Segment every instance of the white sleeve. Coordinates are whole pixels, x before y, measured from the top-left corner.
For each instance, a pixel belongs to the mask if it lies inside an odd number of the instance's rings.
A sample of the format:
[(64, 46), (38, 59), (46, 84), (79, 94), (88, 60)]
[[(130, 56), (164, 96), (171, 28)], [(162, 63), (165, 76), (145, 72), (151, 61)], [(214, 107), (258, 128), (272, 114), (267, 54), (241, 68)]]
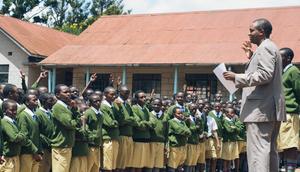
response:
[(218, 128), (217, 124), (214, 118), (211, 118), (211, 125), (212, 131), (216, 131)]

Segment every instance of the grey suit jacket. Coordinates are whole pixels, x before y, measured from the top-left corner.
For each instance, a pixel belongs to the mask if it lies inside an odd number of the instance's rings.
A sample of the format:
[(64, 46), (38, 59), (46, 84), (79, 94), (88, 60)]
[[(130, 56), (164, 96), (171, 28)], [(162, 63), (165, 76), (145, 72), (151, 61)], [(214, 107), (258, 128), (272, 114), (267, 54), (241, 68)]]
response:
[(286, 121), (285, 105), (282, 82), (282, 60), (278, 49), (274, 43), (269, 39), (265, 39), (259, 46), (254, 53), (250, 60), (246, 66), (246, 70), (244, 74), (236, 74), (235, 83), (236, 87), (243, 88), (242, 98), (241, 113), (241, 120), (244, 122), (257, 122), (280, 121)]

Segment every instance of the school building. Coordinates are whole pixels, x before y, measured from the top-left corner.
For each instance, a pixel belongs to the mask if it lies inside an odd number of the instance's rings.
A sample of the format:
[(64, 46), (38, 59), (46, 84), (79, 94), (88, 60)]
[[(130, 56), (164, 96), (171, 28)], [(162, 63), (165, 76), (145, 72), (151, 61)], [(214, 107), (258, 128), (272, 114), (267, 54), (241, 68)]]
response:
[[(48, 82), (49, 88), (53, 90), (55, 84), (61, 83), (59, 78), (67, 73), (69, 80), (65, 83), (83, 89), (88, 81), (89, 76), (93, 73), (98, 73), (98, 80), (91, 87), (102, 90), (108, 83), (110, 73), (116, 79), (119, 75), (124, 83), (133, 91), (141, 89), (148, 93), (155, 88), (155, 93), (162, 96), (166, 95), (170, 96), (177, 91), (181, 90), (185, 84), (189, 92), (199, 92), (202, 97), (214, 95), (218, 90), (222, 90), (225, 97), (229, 97), (228, 93), (212, 72), (219, 63), (225, 63), (229, 70), (236, 72), (243, 72), (247, 59), (241, 47), (242, 43), (248, 39), (249, 27), (253, 20), (259, 18), (266, 18), (272, 22), (273, 28), (271, 38), (279, 47), (291, 47), (295, 53), (294, 63), (300, 65), (300, 7), (269, 8), (190, 12), (182, 13), (154, 14), (111, 16), (102, 17), (69, 44), (60, 49), (41, 62), (40, 64), (51, 71)], [(235, 96), (240, 97), (240, 90)]]
[[(76, 37), (70, 34), (51, 29), (47, 27), (34, 24), (27, 22), (11, 17), (0, 15), (0, 83), (9, 83), (17, 85), (19, 87), (21, 87), (21, 80), (19, 70), (21, 70), (27, 75), (25, 80), (28, 85), (33, 84), (40, 74), (41, 66), (36, 64), (53, 53), (72, 41)], [(47, 85), (47, 81), (42, 81), (41, 85)]]

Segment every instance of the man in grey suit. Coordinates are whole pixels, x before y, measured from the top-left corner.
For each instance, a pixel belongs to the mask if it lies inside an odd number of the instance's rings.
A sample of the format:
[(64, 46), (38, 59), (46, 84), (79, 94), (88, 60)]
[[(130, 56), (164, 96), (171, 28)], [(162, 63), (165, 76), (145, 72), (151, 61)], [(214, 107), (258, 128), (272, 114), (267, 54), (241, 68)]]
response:
[[(241, 120), (246, 123), (247, 131), (247, 154), (249, 170), (251, 172), (273, 172), (278, 171), (278, 158), (276, 141), (280, 125), (280, 121), (286, 121), (285, 110), (285, 105), (282, 84), (282, 60), (277, 47), (269, 38), (272, 31), (272, 25), (267, 19), (257, 19), (250, 25), (249, 34), (248, 34), (250, 41), (245, 42), (242, 47), (250, 60), (247, 64), (245, 73), (239, 74), (231, 72), (226, 72), (223, 74), (225, 78), (234, 82), (237, 88), (243, 88), (241, 112)], [(251, 49), (251, 43), (256, 44), (258, 47), (254, 53)]]

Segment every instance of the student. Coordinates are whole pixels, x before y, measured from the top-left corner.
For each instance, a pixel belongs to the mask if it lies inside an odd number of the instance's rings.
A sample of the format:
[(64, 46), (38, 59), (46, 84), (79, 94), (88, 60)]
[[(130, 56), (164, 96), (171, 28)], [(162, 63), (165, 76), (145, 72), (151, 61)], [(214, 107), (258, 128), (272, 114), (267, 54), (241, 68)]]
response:
[[(223, 159), (223, 172), (229, 172), (231, 167), (231, 161), (232, 161), (239, 158), (238, 146), (237, 141), (237, 136), (240, 131), (239, 128), (236, 127), (234, 119), (233, 119), (235, 115), (234, 109), (230, 108), (227, 108), (226, 111), (226, 115), (224, 118), (223, 124), (224, 128), (223, 131), (223, 145), (222, 154), (221, 158)], [(238, 172), (238, 168), (236, 168), (236, 171)]]
[(132, 137), (133, 133), (133, 126), (137, 126), (137, 123), (134, 116), (131, 106), (128, 102), (128, 98), (130, 94), (130, 90), (125, 85), (121, 85), (123, 86), (120, 86), (120, 95), (116, 100), (115, 99), (114, 106), (117, 111), (116, 120), (118, 121), (119, 125), (120, 136), (119, 143), (119, 147), (117, 161), (117, 168), (119, 171), (123, 171), (127, 168), (131, 167), (130, 160), (132, 159), (133, 149), (133, 141)]
[(282, 62), (283, 74), (282, 78), (285, 101), (286, 112), (287, 120), (281, 123), (278, 138), (278, 148), (283, 151), (284, 161), (286, 161), (285, 168), (285, 170), (289, 172), (295, 170), (296, 166), (298, 153), (297, 150), (299, 150), (299, 122), (300, 100), (300, 71), (296, 66), (291, 63), (294, 57), (294, 53), (292, 49), (288, 48), (281, 48), (279, 52), (282, 58)]
[(188, 137), (187, 146), (187, 156), (186, 160), (184, 164), (184, 171), (187, 172), (194, 172), (196, 168), (198, 158), (199, 158), (200, 153), (198, 147), (199, 142), (200, 138), (201, 129), (203, 130), (205, 128), (201, 128), (201, 121), (199, 119), (196, 115), (198, 107), (197, 106), (195, 103), (191, 103), (188, 107), (190, 112), (190, 116), (186, 118), (186, 123), (189, 128), (191, 132), (191, 136)]
[(179, 107), (183, 113), (185, 117), (186, 116), (189, 116), (188, 108), (186, 106), (184, 102), (185, 102), (184, 99), (185, 99), (184, 97), (184, 93), (182, 92), (178, 92), (177, 94), (176, 92), (175, 99), (176, 101), (174, 105), (170, 106), (167, 111), (167, 113), (169, 117), (169, 119), (172, 119), (173, 118), (172, 114), (173, 116), (173, 110), (175, 107)]
[[(237, 170), (243, 171), (247, 171), (248, 169), (247, 159), (246, 150), (246, 127), (244, 123), (242, 123), (238, 115), (237, 114), (235, 118), (234, 116), (235, 126), (240, 129), (239, 130), (237, 137), (238, 146), (239, 158), (235, 160), (235, 164), (236, 168), (238, 168)], [(235, 108), (236, 114), (239, 112)]]
[(117, 164), (117, 160), (119, 145), (118, 140), (119, 142), (119, 126), (118, 122), (115, 117), (116, 115), (116, 110), (113, 106), (113, 102), (115, 99), (116, 90), (112, 87), (107, 87), (104, 89), (104, 93), (105, 99), (102, 101), (100, 109), (103, 114), (103, 149), (104, 159), (103, 168), (105, 171), (109, 171), (116, 170)]
[(29, 172), (38, 172), (39, 164), (39, 163), (42, 159), (43, 152), (42, 151), (42, 146), (40, 142), (40, 136), (39, 125), (35, 111), (38, 105), (38, 103), (36, 95), (30, 94), (26, 94), (25, 97), (25, 104), (26, 108), (18, 115), (17, 119), (17, 123), (20, 128), (20, 131), (25, 134), (27, 140), (28, 139), (29, 140), (28, 144), (24, 145), (21, 148), (20, 163), (20, 171)]
[(132, 108), (134, 114), (137, 122), (138, 122), (138, 126), (134, 127), (133, 134), (134, 147), (132, 159), (132, 163), (131, 164), (135, 171), (150, 171), (152, 167), (152, 163), (149, 158), (150, 152), (150, 129), (153, 128), (153, 124), (149, 121), (149, 111), (147, 107), (145, 105), (146, 97), (144, 92), (140, 90), (136, 92), (135, 93), (135, 98), (137, 102), (137, 104), (133, 105)]
[(3, 102), (2, 107), (3, 112), (4, 116), (1, 120), (1, 123), (3, 135), (3, 154), (5, 161), (1, 166), (0, 164), (0, 170), (3, 171), (8, 171), (19, 172), (20, 170), (20, 161), (19, 157), (21, 150), (21, 145), (26, 142), (26, 138), (24, 134), (20, 132), (19, 128), (16, 122), (17, 108), (17, 104), (15, 101), (11, 100), (7, 100)]
[(191, 135), (191, 132), (187, 126), (184, 121), (185, 118), (183, 114), (181, 109), (178, 107), (174, 107), (172, 116), (174, 116), (174, 118), (168, 121), (168, 136), (169, 152), (168, 167), (168, 171), (173, 172), (180, 169), (184, 163), (186, 159), (186, 146), (188, 137)]
[(81, 100), (76, 99), (71, 101), (75, 101), (78, 108), (78, 113), (76, 113), (76, 116), (73, 116), (77, 119), (79, 125), (81, 120), (81, 126), (77, 125), (75, 133), (75, 141), (74, 145), (72, 149), (72, 155), (70, 169), (71, 172), (83, 172), (87, 171), (87, 167), (88, 145), (88, 133), (89, 135), (88, 127), (86, 124), (86, 119), (84, 115), (83, 117), (83, 112), (88, 108), (86, 104)]
[[(18, 93), (18, 89), (15, 85), (11, 84), (6, 84), (3, 89), (3, 100), (7, 100), (8, 99), (16, 101), (17, 103), (18, 110), (17, 111), (17, 117), (19, 113), (25, 109), (25, 106), (24, 105), (20, 105), (18, 102), (20, 98), (18, 97), (20, 97)], [(0, 103), (0, 117), (3, 117), (2, 111), (1, 109), (2, 107)]]
[(90, 138), (88, 154), (87, 159), (88, 162), (87, 167), (87, 171), (90, 172), (99, 172), (100, 168), (100, 162), (102, 161), (100, 158), (100, 147), (102, 144), (102, 132), (103, 118), (103, 114), (99, 111), (102, 99), (102, 98), (95, 94), (93, 94), (89, 96), (90, 108), (86, 111), (85, 111), (84, 115), (86, 119), (87, 125), (89, 126), (90, 134), (89, 138)]
[(209, 115), (208, 115), (206, 119), (207, 119), (207, 137), (208, 139), (206, 141), (206, 151), (205, 155), (206, 157), (207, 167), (209, 167), (207, 171), (214, 172), (216, 171), (216, 164), (218, 156), (217, 153), (218, 152), (220, 151), (220, 142), (217, 130), (218, 130), (218, 126), (214, 118)]
[(153, 172), (159, 172), (159, 171), (164, 169), (165, 165), (164, 167), (165, 162), (164, 162), (166, 150), (166, 144), (168, 132), (167, 129), (167, 115), (163, 113), (162, 108), (162, 103), (161, 99), (157, 98), (155, 99), (154, 99), (152, 103), (152, 107), (153, 111), (150, 112), (150, 121), (154, 124), (154, 128), (150, 130), (151, 137), (150, 138), (150, 160), (153, 164)]
[[(205, 103), (203, 102), (203, 107), (199, 108), (201, 111), (199, 112), (201, 112), (198, 117), (201, 123), (201, 125), (200, 123), (202, 129), (200, 130), (203, 131), (199, 133), (200, 136), (199, 135), (199, 139), (200, 137), (198, 147), (199, 151), (199, 157), (197, 161), (196, 171), (198, 172), (202, 172), (205, 170), (205, 166), (206, 150), (206, 142), (208, 129), (207, 126), (207, 116), (210, 109), (210, 105), (207, 103)], [(199, 101), (200, 105), (202, 102), (202, 101)]]
[(54, 130), (53, 117), (51, 110), (56, 101), (55, 97), (49, 93), (44, 93), (39, 96), (39, 101), (42, 105), (37, 109), (35, 113), (36, 113), (39, 125), (40, 135), (40, 139), (43, 150), (43, 160), (39, 165), (39, 172), (49, 172), (51, 168), (52, 165), (51, 160), (51, 141), (53, 137)]
[[(223, 126), (222, 122), (223, 122), (224, 117), (222, 111), (222, 104), (219, 102), (215, 102), (214, 105), (214, 110), (210, 111), (208, 115), (213, 118), (214, 118), (215, 122), (217, 123), (218, 127), (217, 131), (220, 142), (220, 149), (218, 150), (216, 150), (217, 156), (217, 166), (218, 170), (221, 170), (222, 168), (221, 156), (222, 152), (222, 142)], [(215, 148), (217, 143), (215, 142)], [(215, 141), (217, 140), (213, 140)]]
[(71, 103), (70, 94), (70, 89), (66, 85), (60, 84), (55, 87), (55, 94), (57, 99), (58, 99), (52, 109), (53, 115), (54, 129), (54, 133), (51, 146), (52, 146), (52, 171), (69, 172), (70, 168), (70, 164), (72, 155), (72, 147), (74, 146), (75, 138), (75, 131), (78, 124), (77, 119), (75, 118), (77, 111), (77, 107), (75, 103)]

